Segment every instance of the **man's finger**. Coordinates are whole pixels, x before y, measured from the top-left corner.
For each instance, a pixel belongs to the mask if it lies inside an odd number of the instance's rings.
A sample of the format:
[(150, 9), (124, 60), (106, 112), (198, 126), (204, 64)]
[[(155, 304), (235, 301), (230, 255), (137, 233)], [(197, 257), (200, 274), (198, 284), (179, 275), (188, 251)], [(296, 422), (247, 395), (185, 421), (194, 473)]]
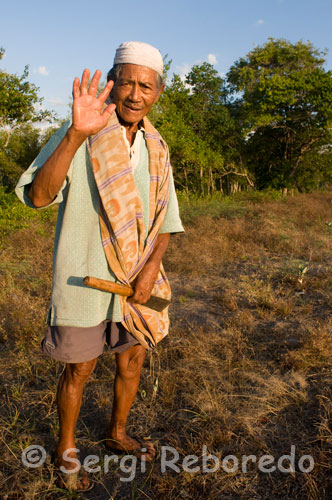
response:
[(101, 93), (99, 94), (98, 99), (100, 101), (103, 103), (107, 98), (114, 84), (115, 83), (111, 80), (110, 80), (105, 87)]
[(102, 114), (103, 116), (106, 112), (106, 115), (104, 116), (108, 115), (107, 118), (108, 121), (109, 115), (111, 115), (113, 113), (116, 107), (116, 105), (112, 103), (113, 104), (108, 105), (104, 110)]
[(135, 295), (130, 296), (127, 300), (130, 302), (137, 303), (139, 303), (141, 298), (141, 294), (135, 293), (133, 294)]
[(144, 291), (140, 291), (138, 290), (132, 296), (127, 299), (129, 302), (138, 303), (143, 305), (144, 304), (148, 301), (151, 295), (151, 292)]
[(146, 302), (148, 299), (149, 298), (145, 298), (145, 294), (142, 293), (144, 292), (135, 292), (134, 295), (133, 295), (127, 299), (129, 302), (142, 304)]
[(84, 69), (82, 76), (80, 88), (80, 94), (82, 95), (86, 95), (88, 92), (88, 84), (90, 73), (89, 69), (85, 68), (87, 69)]
[(101, 72), (100, 70), (96, 70), (90, 83), (88, 94), (92, 96), (96, 96), (98, 88), (99, 81), (101, 76)]
[(73, 85), (73, 93), (72, 91), (73, 97), (74, 99), (79, 97), (79, 92), (80, 80), (77, 76), (74, 80)]
[(101, 116), (103, 120), (103, 126), (106, 126), (107, 123), (111, 114), (113, 113), (116, 107), (116, 105), (115, 104), (111, 104), (105, 108), (101, 115)]
[(144, 305), (147, 301), (149, 299), (145, 300), (141, 299), (137, 300), (133, 300), (133, 298), (130, 298), (130, 301), (128, 298), (127, 302), (131, 302), (129, 303)]

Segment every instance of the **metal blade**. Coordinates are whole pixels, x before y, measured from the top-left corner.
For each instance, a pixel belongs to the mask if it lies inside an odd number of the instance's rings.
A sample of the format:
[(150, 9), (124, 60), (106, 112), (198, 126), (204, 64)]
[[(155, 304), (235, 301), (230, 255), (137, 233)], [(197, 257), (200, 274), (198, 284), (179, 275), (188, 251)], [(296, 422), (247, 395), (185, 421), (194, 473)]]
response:
[(169, 300), (159, 297), (155, 296), (151, 296), (148, 301), (144, 304), (142, 304), (143, 306), (148, 307), (159, 312), (163, 311), (171, 302)]

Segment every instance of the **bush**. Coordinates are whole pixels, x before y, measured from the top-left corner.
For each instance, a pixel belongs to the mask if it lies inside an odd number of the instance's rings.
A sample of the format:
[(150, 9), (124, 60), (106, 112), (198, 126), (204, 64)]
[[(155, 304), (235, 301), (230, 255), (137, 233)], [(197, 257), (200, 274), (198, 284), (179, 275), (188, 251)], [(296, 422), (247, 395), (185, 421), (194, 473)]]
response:
[(51, 207), (47, 209), (43, 209), (42, 211), (34, 210), (21, 203), (13, 192), (9, 193), (5, 191), (4, 187), (0, 185), (0, 234), (1, 232), (0, 244), (2, 244), (5, 236), (9, 233), (16, 230), (29, 227), (32, 220), (40, 221), (53, 220), (55, 213), (55, 209)]

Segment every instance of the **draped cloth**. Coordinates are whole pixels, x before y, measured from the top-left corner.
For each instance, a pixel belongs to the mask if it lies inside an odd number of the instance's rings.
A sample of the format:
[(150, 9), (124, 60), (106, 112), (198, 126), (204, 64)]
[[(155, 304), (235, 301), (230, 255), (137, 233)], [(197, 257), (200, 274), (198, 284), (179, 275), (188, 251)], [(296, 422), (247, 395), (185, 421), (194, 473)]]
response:
[[(149, 158), (150, 184), (149, 205), (149, 221), (147, 238), (143, 217), (143, 206), (135, 182), (125, 140), (115, 111), (103, 129), (86, 140), (93, 171), (100, 197), (100, 209), (99, 218), (103, 248), (110, 268), (120, 283), (127, 285), (131, 285), (149, 258), (153, 250), (166, 213), (169, 197), (170, 162), (167, 145), (145, 116), (143, 121)], [(128, 302), (126, 298), (120, 296), (120, 301), (123, 326), (147, 349), (153, 349), (162, 338), (167, 335), (169, 327), (168, 306), (161, 313), (142, 305)], [(172, 292), (162, 264), (152, 291), (152, 295), (170, 300)]]

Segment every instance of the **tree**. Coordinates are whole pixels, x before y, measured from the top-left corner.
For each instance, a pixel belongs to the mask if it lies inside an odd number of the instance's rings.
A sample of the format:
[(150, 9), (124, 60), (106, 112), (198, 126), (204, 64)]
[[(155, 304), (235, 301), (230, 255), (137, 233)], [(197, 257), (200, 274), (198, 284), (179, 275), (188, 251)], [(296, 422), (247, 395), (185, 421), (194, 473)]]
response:
[[(36, 109), (41, 105), (43, 99), (38, 96), (39, 88), (27, 81), (28, 73), (29, 75), (28, 66), (26, 66), (21, 77), (15, 74), (10, 74), (0, 69), (0, 127), (4, 130), (6, 139), (2, 147), (7, 147), (9, 140), (11, 131), (17, 126), (23, 123), (34, 122), (45, 120), (50, 121), (53, 117), (51, 112)], [(3, 48), (0, 48), (0, 61), (5, 53)]]
[(230, 69), (227, 75), (228, 89), (233, 98), (233, 104), (237, 107), (247, 143), (246, 151), (248, 164), (256, 177), (259, 187), (273, 186), (284, 187), (295, 185), (300, 189), (306, 189), (311, 177), (312, 168), (308, 169), (308, 158), (317, 160), (317, 168), (324, 164), (324, 172), (328, 171), (323, 157), (325, 152), (330, 155), (329, 150), (324, 150), (324, 146), (332, 142), (331, 126), (332, 114), (332, 73), (323, 68), (326, 53), (316, 50), (311, 43), (298, 42), (294, 44), (282, 39), (270, 38), (267, 43), (254, 49), (245, 57), (238, 60)]
[[(58, 130), (59, 126), (50, 127), (42, 131), (38, 128), (28, 123), (25, 123), (14, 128), (11, 134), (6, 148), (0, 149), (0, 183), (4, 188), (8, 192), (12, 191), (16, 185), (20, 176), (29, 166), (53, 134)], [(0, 131), (0, 143), (5, 143), (5, 132)]]
[(174, 170), (176, 186), (182, 189), (203, 195), (211, 194), (215, 191), (232, 191), (232, 186), (238, 185), (238, 181), (247, 184), (247, 174), (240, 160), (240, 149), (238, 145), (241, 136), (235, 132), (236, 127), (227, 105), (224, 81), (210, 63), (192, 66), (184, 81), (177, 74), (173, 75), (173, 79), (167, 86), (152, 115), (153, 121), (170, 146), (171, 159)]

